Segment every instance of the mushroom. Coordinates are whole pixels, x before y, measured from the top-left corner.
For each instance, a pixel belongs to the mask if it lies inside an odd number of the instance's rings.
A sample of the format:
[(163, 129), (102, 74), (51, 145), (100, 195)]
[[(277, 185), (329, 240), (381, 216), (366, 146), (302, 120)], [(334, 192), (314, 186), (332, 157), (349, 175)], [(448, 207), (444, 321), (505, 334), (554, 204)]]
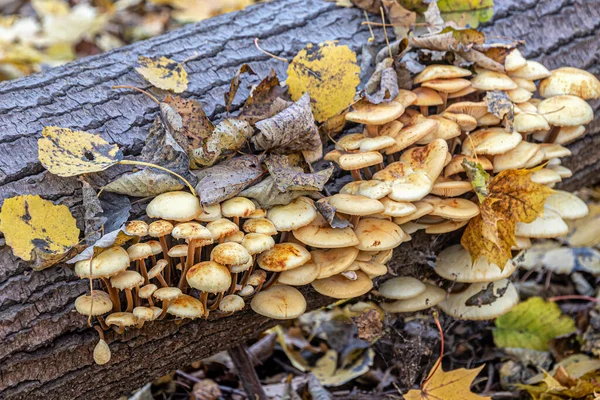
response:
[(538, 106), (538, 112), (544, 115), (549, 124), (556, 126), (576, 126), (586, 124), (593, 120), (593, 110), (587, 102), (576, 96), (568, 95), (559, 95), (543, 100)]
[(248, 252), (252, 256), (251, 260), (251, 264), (249, 268), (245, 271), (243, 276), (241, 282), (242, 287), (246, 285), (250, 276), (254, 270), (254, 264), (255, 255), (262, 253), (274, 247), (275, 243), (274, 239), (270, 236), (265, 234), (257, 233), (248, 233), (244, 238), (241, 244)]
[(525, 141), (521, 141), (515, 148), (503, 154), (493, 156), (494, 173), (510, 169), (520, 169), (525, 167), (527, 163), (541, 149), (540, 145)]
[[(152, 266), (156, 265), (157, 259), (156, 260), (156, 255), (158, 255), (162, 253), (162, 246), (159, 241), (155, 240), (151, 240), (144, 243), (150, 246), (151, 250), (152, 251), (150, 256), (152, 264)], [(167, 260), (164, 261), (167, 262)]]
[(433, 211), (433, 205), (427, 202), (423, 201), (418, 201), (412, 204), (417, 208), (414, 212), (404, 217), (397, 217), (392, 220), (398, 225), (402, 225), (408, 222), (413, 221), (422, 217), (423, 216), (427, 215)]
[(390, 193), (392, 189), (392, 185), (388, 182), (377, 180), (368, 180), (366, 181), (356, 181), (350, 182), (343, 186), (340, 190), (339, 194), (346, 194), (359, 195), (367, 197), (373, 199), (378, 200), (385, 197)]
[(464, 173), (465, 171), (462, 164), (465, 159), (468, 161), (477, 163), (481, 165), (484, 170), (489, 171), (493, 169), (494, 167), (491, 161), (485, 157), (481, 156), (476, 157), (472, 156), (460, 155), (454, 155), (451, 160), (449, 164), (445, 166), (444, 173), (444, 177), (450, 177), (460, 173)]
[(148, 273), (148, 280), (149, 280), (156, 278), (160, 283), (162, 288), (163, 287), (168, 287), (168, 284), (162, 275), (162, 271), (168, 266), (167, 261), (163, 259), (160, 259), (156, 264)]
[(138, 292), (138, 297), (143, 299), (147, 299), (149, 303), (149, 304), (153, 308), (154, 304), (152, 297), (153, 293), (159, 288), (154, 284), (147, 284), (140, 288)]
[(356, 226), (361, 216), (365, 216), (378, 213), (383, 212), (385, 208), (381, 202), (361, 195), (342, 194), (338, 194), (325, 198), (329, 204), (335, 208), (337, 212), (350, 215), (352, 216), (351, 222), (353, 226)]
[(269, 289), (259, 292), (252, 298), (251, 305), (252, 310), (258, 314), (273, 319), (293, 319), (302, 315), (306, 309), (306, 301), (302, 293), (293, 287), (285, 285), (275, 285)]
[(360, 270), (366, 274), (371, 279), (381, 276), (385, 275), (389, 272), (387, 268), (384, 264), (371, 260), (369, 261), (355, 261), (353, 264)]
[(517, 70), (526, 66), (528, 61), (524, 58), (519, 50), (515, 48), (508, 53), (505, 58), (504, 63), (505, 69), (507, 72), (511, 72)]
[(560, 158), (569, 156), (572, 154), (570, 149), (558, 144), (544, 143), (540, 145), (540, 149), (543, 153), (543, 160), (549, 160), (555, 158)]
[(475, 202), (460, 198), (450, 198), (448, 199), (444, 199), (436, 203), (433, 210), (429, 215), (437, 216), (456, 221), (460, 221), (469, 220), (480, 214), (479, 206)]
[(245, 232), (239, 231), (234, 233), (223, 238), (223, 242), (225, 243), (230, 242), (241, 244), (242, 241), (245, 236)]
[(346, 120), (367, 125), (381, 125), (394, 120), (404, 113), (405, 107), (400, 103), (392, 100), (391, 102), (376, 104), (372, 104), (365, 100), (361, 100), (353, 105), (353, 111), (346, 113), (345, 118)]
[(142, 237), (148, 235), (148, 230), (149, 226), (146, 222), (139, 220), (132, 220), (134, 221), (129, 221), (124, 224), (124, 230), (126, 234)]
[[(237, 243), (229, 242), (220, 244), (213, 248), (210, 255), (211, 260), (223, 265), (227, 266), (232, 273), (231, 284), (229, 290), (229, 294), (233, 293), (235, 286), (237, 283), (238, 272), (250, 268), (252, 260), (252, 258), (250, 254), (244, 246)], [(240, 266), (248, 264), (242, 268), (234, 270), (231, 268), (234, 266)], [(218, 299), (216, 301), (217, 305), (223, 295), (221, 292)]]
[(425, 290), (413, 297), (406, 299), (399, 300), (389, 303), (381, 303), (380, 305), (383, 310), (390, 313), (399, 313), (414, 312), (431, 308), (439, 304), (446, 296), (446, 292), (443, 290), (435, 286), (425, 282)]
[(202, 222), (211, 222), (222, 218), (221, 208), (220, 204), (216, 203), (218, 204), (207, 205), (203, 207), (202, 213), (195, 217), (195, 220)]
[(416, 171), (407, 163), (399, 161), (390, 164), (380, 171), (374, 174), (373, 178), (387, 183), (391, 185), (392, 189), (388, 196), (390, 198), (397, 201), (417, 201), (427, 195), (431, 190), (433, 183), (424, 170)]
[(439, 122), (435, 119), (431, 119), (420, 116), (413, 118), (410, 123), (402, 128), (397, 134), (393, 136), (395, 143), (394, 145), (386, 148), (385, 151), (386, 155), (391, 155), (405, 149), (421, 140), (425, 137), (436, 132), (439, 126)]
[(494, 71), (486, 70), (481, 70), (471, 79), (471, 83), (474, 88), (482, 91), (486, 91), (501, 90), (505, 91), (508, 90), (517, 89), (517, 84), (507, 75), (503, 73)]
[(533, 93), (523, 88), (519, 87), (515, 89), (506, 91), (506, 93), (509, 99), (514, 103), (521, 103), (526, 102), (532, 97)]
[(459, 229), (468, 224), (469, 220), (467, 219), (461, 221), (449, 220), (437, 223), (431, 224), (426, 225), (425, 232), (427, 234), (440, 234), (452, 232)]
[(461, 131), (466, 132), (470, 132), (474, 130), (478, 125), (478, 121), (473, 117), (467, 114), (460, 114), (456, 113), (444, 112), (441, 116), (454, 122), (459, 126)]
[(184, 318), (193, 319), (198, 318), (204, 315), (205, 311), (202, 302), (195, 298), (186, 294), (182, 294), (170, 302), (167, 311), (170, 314), (180, 318)]
[(395, 145), (396, 141), (393, 137), (384, 135), (380, 135), (376, 137), (369, 137), (362, 140), (361, 139), (359, 152), (379, 151), (390, 147), (391, 146)]
[(351, 171), (353, 180), (358, 181), (363, 180), (360, 172), (362, 168), (366, 172), (368, 167), (383, 163), (383, 155), (377, 151), (370, 151), (368, 152), (342, 154), (337, 161), (338, 165), (342, 170)]
[(340, 273), (346, 270), (356, 259), (359, 253), (358, 249), (354, 247), (346, 247), (342, 248), (338, 248), (322, 250), (315, 250), (311, 251), (312, 262), (318, 266), (320, 272), (316, 279), (323, 279)]
[(143, 243), (136, 243), (129, 247), (127, 251), (130, 261), (136, 263), (136, 270), (140, 272), (144, 280), (144, 283), (148, 283), (148, 276), (145, 261), (148, 258), (152, 255), (152, 249), (149, 244)]
[[(526, 90), (529, 92), (534, 93), (537, 89), (537, 88), (534, 81), (525, 79), (523, 78), (519, 78), (513, 77), (512, 80), (516, 83), (518, 87)], [(535, 112), (537, 111), (537, 108), (532, 104), (528, 103), (528, 107), (533, 107), (534, 109), (533, 110), (529, 109), (525, 110), (523, 106), (522, 102), (518, 102), (517, 106), (524, 111)]]
[(501, 268), (495, 264), (488, 262), (485, 257), (481, 257), (473, 262), (468, 251), (460, 245), (454, 245), (445, 249), (439, 254), (434, 268), (436, 273), (440, 276), (451, 281), (472, 283), (479, 282), (488, 282), (495, 281), (507, 278), (513, 274), (517, 267), (516, 263), (511, 259)]
[(517, 222), (515, 229), (515, 235), (532, 238), (554, 238), (568, 234), (568, 227), (559, 214), (552, 210), (545, 207), (543, 215), (539, 216), (533, 221), (529, 223)]
[(196, 248), (201, 248), (205, 245), (213, 244), (213, 235), (211, 231), (197, 222), (185, 222), (175, 226), (171, 234), (176, 239), (182, 239), (188, 242), (185, 266), (182, 272), (178, 286), (180, 289), (184, 290), (186, 286), (185, 276), (188, 270), (193, 265), (195, 260)]
[(310, 261), (299, 267), (289, 270), (284, 271), (280, 274), (277, 282), (283, 284), (294, 286), (300, 286), (307, 285), (314, 281), (318, 276), (320, 272), (320, 266), (312, 261)]
[(415, 100), (414, 105), (419, 106), (421, 112), (423, 116), (427, 117), (429, 114), (429, 106), (435, 106), (442, 105), (444, 102), (442, 98), (438, 93), (438, 92), (430, 88), (424, 87), (420, 87), (412, 90), (417, 97), (416, 102)]
[(363, 272), (359, 270), (355, 272), (356, 276), (356, 280), (350, 280), (340, 274), (331, 276), (323, 279), (318, 279), (312, 282), (312, 287), (319, 293), (326, 296), (339, 299), (343, 299), (361, 296), (372, 290), (373, 283), (369, 277)]
[(484, 282), (471, 284), (466, 290), (455, 294), (450, 294), (447, 299), (437, 305), (447, 314), (457, 319), (472, 320), (487, 320), (492, 319), (504, 314), (509, 311), (519, 303), (519, 297), (516, 288), (510, 281), (505, 279), (493, 282)]
[(426, 285), (414, 277), (405, 276), (403, 277), (398, 277), (390, 279), (381, 284), (378, 291), (378, 294), (388, 299), (401, 300), (413, 298), (423, 293), (426, 289)]
[(166, 281), (170, 282), (171, 265), (171, 261), (168, 255), (169, 249), (165, 237), (171, 233), (173, 228), (173, 224), (168, 221), (163, 220), (159, 220), (151, 223), (148, 229), (148, 234), (152, 237), (158, 238), (162, 249), (163, 254), (163, 258), (167, 261), (168, 265), (166, 276)]
[(468, 181), (455, 180), (448, 178), (440, 176), (434, 183), (432, 188), (431, 193), (432, 194), (445, 197), (455, 197), (460, 196), (466, 193), (473, 191), (472, 183)]
[(551, 75), (550, 71), (540, 63), (535, 61), (527, 60), (524, 66), (520, 68), (510, 71), (509, 74), (510, 77), (521, 78), (533, 81), (545, 78)]
[(521, 142), (522, 138), (521, 133), (514, 131), (511, 133), (505, 131), (504, 128), (488, 128), (475, 131), (466, 138), (462, 146), (462, 154), (473, 157), (475, 154), (480, 155), (491, 155), (502, 154), (515, 148)]
[(213, 240), (220, 243), (224, 242), (224, 238), (233, 234), (239, 231), (239, 226), (233, 222), (227, 219), (223, 218), (217, 220), (209, 222), (205, 227), (211, 232)]
[(305, 197), (298, 197), (286, 205), (280, 206), (276, 206), (267, 211), (267, 217), (274, 225), (278, 232), (282, 232), (280, 242), (285, 241), (286, 233), (295, 229), (301, 228), (310, 224), (317, 216), (317, 212), (315, 207), (311, 200)]
[(128, 305), (126, 310), (129, 314), (133, 310), (134, 304), (134, 300), (132, 294), (131, 289), (136, 288), (144, 284), (145, 280), (142, 275), (135, 271), (127, 270), (123, 271), (117, 275), (110, 278), (111, 285), (115, 288), (121, 290), (125, 291)]
[(257, 263), (259, 267), (266, 271), (274, 272), (264, 287), (265, 290), (270, 288), (277, 280), (281, 272), (297, 268), (308, 262), (311, 258), (311, 254), (303, 247), (294, 243), (281, 243), (273, 245), (274, 247), (262, 253), (257, 259)]
[(467, 77), (471, 75), (471, 71), (470, 70), (451, 65), (442, 65), (434, 64), (424, 67), (426, 68), (414, 77), (413, 83), (417, 84), (436, 79), (449, 79)]
[(555, 190), (553, 194), (546, 199), (545, 208), (546, 208), (555, 212), (562, 218), (568, 220), (583, 218), (589, 214), (589, 210), (585, 202), (572, 193), (560, 190)]
[(416, 211), (416, 207), (413, 203), (407, 202), (400, 202), (393, 200), (388, 197), (385, 197), (379, 200), (384, 207), (384, 209), (382, 212), (383, 215), (393, 217), (403, 217), (411, 214)]
[[(238, 295), (242, 297), (246, 297), (252, 295), (255, 291), (255, 290), (253, 286), (248, 284), (248, 285), (243, 286), (239, 292), (238, 291)], [(220, 307), (223, 300), (223, 298), (221, 302), (219, 305)], [(224, 298), (227, 297), (226, 295)]]
[(443, 102), (442, 106), (438, 106), (438, 112), (441, 112), (445, 107), (446, 102), (448, 94), (457, 92), (465, 89), (471, 86), (471, 81), (461, 78), (453, 78), (451, 79), (439, 79), (429, 80), (421, 84), (422, 87), (430, 88), (436, 90), (439, 94), (440, 92)]
[(318, 248), (336, 248), (354, 246), (358, 244), (358, 240), (355, 234), (351, 227), (341, 228), (332, 228), (327, 222), (319, 213), (314, 220), (310, 224), (294, 230), (292, 232), (295, 238), (301, 242), (307, 245)]
[(266, 280), (267, 275), (265, 271), (263, 270), (255, 270), (250, 276), (248, 280), (248, 285), (255, 287), (254, 291), (255, 293), (260, 292), (261, 289)]
[(116, 333), (123, 334), (124, 328), (137, 325), (137, 320), (135, 316), (134, 316), (132, 312), (116, 312), (109, 314), (106, 318), (106, 323), (108, 326), (112, 326)]
[(153, 295), (156, 299), (160, 300), (162, 304), (161, 313), (157, 319), (163, 319), (165, 316), (168, 310), (169, 303), (173, 300), (183, 294), (180, 288), (174, 287), (163, 287), (165, 288), (160, 288), (154, 291)]
[(137, 322), (136, 328), (141, 329), (146, 321), (152, 321), (154, 318), (154, 312), (152, 308), (142, 306), (138, 306), (133, 309), (133, 314), (136, 318)]
[(380, 251), (394, 248), (404, 241), (408, 241), (410, 237), (404, 233), (400, 227), (394, 223), (389, 221), (370, 218), (365, 218), (358, 223), (355, 230), (356, 235), (358, 239), (358, 244), (354, 246), (359, 250), (370, 251), (375, 250)]
[(243, 230), (247, 233), (256, 233), (268, 235), (273, 236), (278, 234), (278, 231), (272, 221), (266, 218), (255, 218), (253, 219), (249, 219), (244, 222), (243, 226)]
[(157, 196), (147, 205), (146, 210), (147, 215), (151, 218), (159, 218), (167, 220), (172, 220), (180, 222), (190, 221), (199, 215), (202, 211), (198, 198), (191, 193), (178, 191), (163, 193)]
[(361, 133), (350, 133), (343, 136), (336, 141), (335, 145), (335, 149), (342, 152), (346, 152), (355, 150), (359, 150), (361, 142), (365, 139), (365, 135)]
[[(564, 126), (559, 128), (556, 137), (553, 142), (557, 144), (565, 144), (571, 142), (576, 139), (584, 135), (586, 129), (582, 124), (577, 126)], [(546, 131), (537, 131), (531, 136), (538, 141), (543, 142), (547, 136), (548, 132)]]
[(457, 92), (449, 93), (447, 99), (453, 99), (466, 97), (468, 95), (476, 92), (477, 90), (471, 85)]
[(228, 217), (232, 217), (236, 225), (240, 226), (240, 218), (244, 218), (251, 214), (256, 210), (256, 206), (250, 199), (243, 197), (234, 197), (225, 201), (221, 205), (221, 211), (223, 216)]
[(549, 187), (553, 187), (555, 183), (559, 183), (562, 179), (558, 173), (551, 169), (547, 168), (543, 168), (532, 173), (531, 172), (530, 178), (532, 182), (549, 186)]
[(550, 76), (540, 81), (538, 90), (541, 96), (545, 98), (561, 95), (572, 95), (580, 97), (584, 100), (597, 99), (600, 97), (600, 81), (593, 74), (581, 69), (570, 67), (562, 67), (551, 71)]
[(108, 294), (102, 291), (96, 290), (92, 290), (90, 295), (80, 295), (75, 301), (75, 308), (78, 313), (91, 317), (96, 317), (102, 328), (103, 329), (108, 329), (102, 316), (102, 315), (110, 312), (113, 308), (113, 304)]
[(226, 315), (230, 315), (237, 311), (242, 310), (245, 306), (245, 302), (243, 298), (235, 294), (231, 294), (224, 297), (221, 301), (219, 305), (219, 311)]
[(187, 256), (188, 252), (188, 245), (186, 244), (182, 244), (171, 247), (168, 252), (168, 256), (172, 258), (179, 258), (181, 266), (184, 267), (186, 263), (185, 257)]
[(434, 120), (438, 122), (437, 129), (431, 132), (416, 142), (416, 144), (421, 145), (425, 145), (430, 143), (436, 139), (450, 140), (460, 136), (461, 134), (461, 127), (457, 123), (452, 120), (443, 117), (439, 115), (433, 115), (428, 118), (430, 120)]
[(201, 292), (200, 296), (200, 300), (204, 309), (204, 315), (206, 319), (209, 314), (209, 310), (207, 306), (208, 293), (216, 294), (223, 293), (230, 288), (232, 281), (229, 269), (225, 266), (213, 261), (203, 261), (193, 266), (187, 273), (186, 278), (189, 285)]

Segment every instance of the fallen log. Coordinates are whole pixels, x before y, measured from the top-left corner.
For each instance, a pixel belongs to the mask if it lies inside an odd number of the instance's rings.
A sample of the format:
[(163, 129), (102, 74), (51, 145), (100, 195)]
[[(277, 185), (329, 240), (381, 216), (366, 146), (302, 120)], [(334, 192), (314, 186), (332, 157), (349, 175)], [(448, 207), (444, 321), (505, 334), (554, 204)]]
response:
[[(230, 79), (241, 64), (248, 63), (262, 77), (273, 67), (283, 77), (287, 66), (259, 52), (251, 45), (256, 36), (264, 48), (289, 59), (307, 43), (338, 39), (358, 53), (370, 35), (368, 29), (360, 25), (364, 14), (358, 9), (339, 8), (333, 3), (320, 0), (278, 0), (255, 6), (243, 11), (218, 17), (101, 55), (88, 58), (26, 78), (0, 84), (0, 201), (18, 194), (31, 193), (68, 205), (77, 219), (82, 222), (81, 182), (74, 178), (59, 178), (44, 172), (37, 160), (36, 142), (44, 126), (55, 125), (100, 133), (105, 139), (118, 144), (130, 155), (138, 154), (157, 111), (156, 105), (143, 95), (110, 90), (112, 85), (127, 84), (147, 89), (147, 85), (133, 69), (138, 55), (155, 56), (164, 55), (181, 61), (196, 52), (200, 55), (186, 65), (191, 84), (185, 95), (200, 100), (211, 120), (224, 116), (223, 94), (227, 92)], [(58, 266), (39, 272), (32, 272), (26, 263), (13, 256), (11, 251), (3, 242), (0, 251), (0, 399), (50, 399), (117, 398), (170, 371), (249, 339), (275, 323), (248, 310), (226, 318), (184, 323), (159, 322), (120, 335), (106, 334), (114, 356), (109, 364), (100, 367), (93, 363), (91, 354), (97, 339), (95, 331), (86, 327), (86, 319), (72, 311), (74, 299), (88, 289), (87, 282), (79, 280), (66, 266)], [(582, 68), (599, 75), (600, 35), (597, 30), (600, 19), (600, 0), (497, 0), (496, 14), (483, 30), (489, 35), (516, 37), (527, 41), (525, 55), (541, 61), (550, 68), (566, 65)], [(597, 118), (589, 127), (586, 135), (569, 146), (574, 154), (564, 162), (575, 174), (561, 186), (572, 190), (599, 181), (600, 157), (600, 122)], [(444, 241), (417, 235), (398, 251), (390, 265), (395, 271), (427, 267)], [(330, 300), (304, 289), (310, 309), (327, 304)], [(234, 104), (234, 110), (249, 92), (242, 86)], [(592, 105), (597, 115), (600, 103), (595, 101)]]

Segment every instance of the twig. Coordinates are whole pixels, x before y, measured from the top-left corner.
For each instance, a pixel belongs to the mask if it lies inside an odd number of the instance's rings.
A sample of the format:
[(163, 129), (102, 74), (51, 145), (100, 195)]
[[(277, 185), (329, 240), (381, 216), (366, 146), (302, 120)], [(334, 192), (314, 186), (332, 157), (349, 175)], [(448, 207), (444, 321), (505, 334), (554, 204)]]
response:
[(382, 6), (380, 9), (382, 20), (384, 27), (383, 32), (384, 30), (384, 35), (387, 46), (389, 53), (390, 58), (394, 59), (393, 58), (393, 56), (392, 51), (387, 33), (387, 30), (385, 26), (385, 14)]
[(268, 400), (268, 398), (257, 375), (246, 348), (244, 345), (238, 345), (229, 349), (228, 353), (234, 364), (239, 378), (245, 391), (250, 399), (261, 400)]
[(275, 59), (289, 63), (290, 62), (286, 59), (282, 57), (277, 56), (263, 49), (258, 45), (259, 39), (260, 38), (255, 38), (254, 41), (255, 47), (261, 52)]
[(440, 357), (439, 357), (427, 378), (421, 385), (421, 389), (423, 389), (427, 383), (433, 376), (434, 374), (441, 365), (442, 360), (444, 353), (444, 334), (440, 323), (437, 315), (437, 311), (433, 310), (433, 317), (436, 325), (440, 333), (440, 341), (441, 339), (440, 348)]
[(548, 297), (548, 301), (553, 302), (564, 300), (586, 300), (592, 302), (599, 302), (600, 300), (600, 299), (594, 297), (582, 295), (560, 295), (562, 296), (557, 296), (549, 298)]

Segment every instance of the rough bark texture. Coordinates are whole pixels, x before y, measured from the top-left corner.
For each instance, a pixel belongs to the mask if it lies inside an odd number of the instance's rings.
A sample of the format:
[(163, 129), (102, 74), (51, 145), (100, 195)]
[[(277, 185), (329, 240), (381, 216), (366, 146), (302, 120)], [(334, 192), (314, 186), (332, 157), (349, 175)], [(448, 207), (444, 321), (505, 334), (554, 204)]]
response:
[[(360, 10), (341, 8), (321, 0), (279, 0), (252, 7), (244, 11), (222, 16), (102, 55), (88, 58), (26, 78), (0, 84), (0, 201), (18, 194), (33, 193), (68, 205), (81, 222), (81, 185), (77, 179), (58, 178), (45, 173), (37, 161), (36, 141), (44, 125), (56, 125), (101, 133), (108, 140), (122, 146), (128, 154), (137, 154), (157, 111), (155, 104), (143, 95), (109, 89), (115, 83), (149, 88), (133, 68), (138, 55), (155, 56), (162, 54), (181, 61), (197, 51), (201, 57), (187, 63), (191, 84), (185, 95), (200, 99), (210, 117), (216, 120), (224, 114), (223, 95), (228, 89), (230, 79), (241, 64), (248, 63), (263, 77), (272, 66), (284, 77), (286, 65), (259, 53), (252, 45), (253, 37), (260, 37), (263, 48), (289, 59), (307, 43), (338, 39), (358, 52), (369, 36)], [(87, 283), (76, 278), (69, 268), (59, 267), (32, 273), (26, 264), (13, 256), (9, 248), (3, 246), (0, 250), (0, 399), (109, 399), (116, 398), (169, 371), (248, 339), (274, 323), (248, 311), (223, 319), (180, 324), (158, 322), (119, 336), (109, 333), (107, 337), (114, 358), (105, 366), (93, 365), (91, 354), (97, 339), (94, 331), (87, 328), (85, 319), (71, 311), (75, 298), (86, 291)], [(496, 0), (497, 10), (494, 18), (485, 28), (486, 34), (526, 39), (525, 55), (541, 61), (550, 68), (566, 65), (584, 68), (598, 75), (600, 48), (600, 0)], [(598, 181), (600, 122), (596, 119), (588, 129), (588, 135), (569, 146), (575, 154), (563, 163), (576, 173), (561, 186), (572, 189)], [(395, 270), (427, 265), (443, 242), (417, 235), (413, 241), (402, 246), (391, 265)], [(328, 300), (305, 289), (310, 309), (326, 304)], [(242, 84), (234, 105), (238, 105), (248, 92)], [(597, 113), (600, 103), (593, 102)]]

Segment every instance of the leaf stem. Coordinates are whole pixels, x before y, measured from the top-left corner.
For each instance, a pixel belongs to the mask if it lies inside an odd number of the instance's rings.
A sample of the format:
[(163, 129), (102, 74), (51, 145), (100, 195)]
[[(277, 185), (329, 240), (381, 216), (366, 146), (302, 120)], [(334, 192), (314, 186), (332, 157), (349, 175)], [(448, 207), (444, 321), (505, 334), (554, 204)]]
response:
[(160, 102), (155, 96), (148, 92), (142, 89), (129, 85), (116, 85), (111, 87), (113, 88), (111, 89), (131, 89), (137, 91), (146, 95), (147, 96), (156, 103), (160, 105)]
[(433, 317), (436, 325), (440, 333), (440, 338), (441, 342), (440, 347), (440, 355), (434, 366), (430, 372), (428, 376), (421, 386), (421, 390), (423, 390), (428, 382), (433, 376), (441, 364), (444, 353), (444, 334), (439, 321), (437, 311), (433, 310)]
[(254, 41), (255, 47), (261, 52), (275, 59), (289, 63), (290, 62), (286, 59), (282, 57), (277, 56), (267, 51), (262, 49), (258, 44), (259, 40), (259, 38), (255, 38)]
[(582, 295), (563, 295), (561, 296), (557, 296), (549, 298), (548, 297), (548, 301), (553, 302), (564, 300), (586, 300), (592, 302), (600, 302), (600, 299), (594, 297)]
[(141, 161), (129, 160), (121, 160), (116, 164), (129, 165), (134, 165), (145, 166), (155, 168), (164, 171), (173, 175), (177, 177), (185, 183), (190, 190), (193, 195), (198, 196), (195, 190), (191, 184), (182, 176), (173, 171), (155, 164), (145, 162)]

